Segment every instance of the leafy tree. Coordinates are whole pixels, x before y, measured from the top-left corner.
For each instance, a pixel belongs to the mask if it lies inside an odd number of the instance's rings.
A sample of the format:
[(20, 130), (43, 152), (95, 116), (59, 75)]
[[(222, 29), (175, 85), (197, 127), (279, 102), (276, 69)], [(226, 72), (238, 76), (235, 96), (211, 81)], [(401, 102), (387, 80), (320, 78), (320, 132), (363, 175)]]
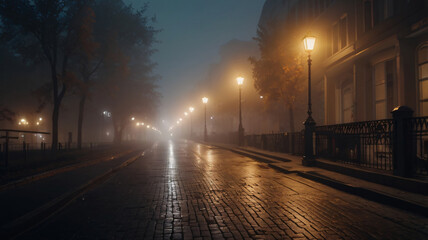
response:
[(3, 38), (17, 54), (34, 63), (38, 63), (42, 60), (47, 60), (51, 77), (51, 88), (53, 108), (52, 113), (52, 150), (55, 151), (58, 144), (58, 123), (60, 106), (66, 92), (71, 82), (75, 79), (74, 75), (69, 69), (70, 58), (76, 53), (81, 35), (85, 7), (90, 0), (0, 0), (1, 33)]
[(85, 6), (82, 12), (84, 13), (81, 19), (83, 24), (80, 25), (80, 32), (78, 40), (78, 47), (75, 55), (72, 59), (72, 67), (77, 76), (73, 85), (74, 94), (75, 92), (79, 97), (77, 131), (77, 146), (80, 150), (82, 146), (82, 132), (84, 116), (84, 111), (86, 102), (91, 96), (91, 91), (95, 84), (94, 81), (94, 76), (102, 64), (104, 55), (104, 49), (100, 48), (100, 44), (96, 40), (94, 34), (94, 24), (96, 20), (94, 10), (93, 11), (94, 4), (88, 5)]
[(98, 1), (95, 11), (97, 20), (94, 30), (96, 36), (99, 36), (99, 43), (104, 52), (102, 68), (100, 69), (99, 78), (103, 79), (100, 85), (104, 93), (104, 101), (111, 110), (115, 133), (114, 138), (114, 142), (121, 142), (124, 129), (131, 123), (130, 118), (134, 116), (140, 119), (147, 117), (153, 119), (159, 98), (159, 94), (156, 91), (155, 81), (156, 77), (152, 75), (152, 70), (155, 65), (149, 60), (154, 51), (152, 45), (155, 41), (155, 35), (158, 31), (150, 25), (151, 21), (144, 15), (147, 9), (147, 5), (137, 11), (129, 5), (125, 5), (122, 1), (108, 0)]
[(283, 33), (280, 26), (273, 23), (272, 29), (268, 29), (259, 28), (255, 39), (258, 43), (261, 54), (261, 58), (257, 59), (251, 56), (250, 61), (253, 66), (253, 71), (254, 85), (261, 95), (266, 97), (268, 101), (273, 102), (282, 101), (289, 111), (289, 117), (290, 131), (295, 132), (294, 121), (294, 112), (296, 97), (305, 89), (302, 80), (304, 67), (302, 55), (298, 54), (295, 50), (282, 44), (281, 37)]

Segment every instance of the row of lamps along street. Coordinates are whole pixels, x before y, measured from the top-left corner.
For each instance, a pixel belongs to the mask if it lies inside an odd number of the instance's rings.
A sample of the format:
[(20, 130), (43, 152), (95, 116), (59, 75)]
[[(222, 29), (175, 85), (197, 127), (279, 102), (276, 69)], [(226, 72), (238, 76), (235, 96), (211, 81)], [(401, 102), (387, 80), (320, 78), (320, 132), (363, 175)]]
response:
[[(315, 46), (316, 38), (309, 35), (303, 38), (304, 48), (308, 55), (308, 61), (307, 59), (308, 67), (308, 103), (307, 118), (304, 123), (305, 128), (304, 133), (305, 144), (304, 145), (304, 155), (302, 161), (303, 165), (311, 165), (314, 163), (313, 142), (313, 134), (315, 127), (316, 123), (312, 116), (311, 89), (311, 67), (312, 63), (311, 54)], [(238, 85), (239, 91), (239, 114), (238, 137), (238, 144), (242, 147), (244, 140), (244, 129), (242, 123), (242, 86), (244, 82), (244, 78), (239, 76), (236, 80)], [(208, 98), (203, 96), (202, 101), (204, 105), (204, 141), (208, 141), (207, 130), (207, 108)], [(190, 137), (191, 139), (193, 134), (192, 129), (192, 117), (190, 113)], [(189, 107), (189, 111), (191, 114), (194, 110), (193, 107)], [(177, 124), (178, 124), (183, 120), (180, 118)], [(189, 115), (186, 111), (185, 116)], [(172, 130), (173, 126), (169, 128)], [(261, 95), (260, 98), (264, 98)]]

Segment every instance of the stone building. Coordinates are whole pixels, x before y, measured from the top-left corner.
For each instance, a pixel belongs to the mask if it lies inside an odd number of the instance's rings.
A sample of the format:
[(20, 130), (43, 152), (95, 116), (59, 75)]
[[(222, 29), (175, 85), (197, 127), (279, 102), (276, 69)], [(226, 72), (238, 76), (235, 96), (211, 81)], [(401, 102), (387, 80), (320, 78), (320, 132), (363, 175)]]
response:
[(268, 29), (271, 21), (282, 21), (286, 29), (294, 29), (293, 35), (284, 40), (297, 45), (308, 32), (317, 37), (316, 47), (313, 53), (313, 81), (321, 86), (323, 94), (324, 118), (324, 124), (332, 124), (390, 118), (392, 109), (398, 105), (405, 105), (415, 109), (415, 116), (428, 116), (428, 0), (287, 0), (267, 0), (260, 19), (259, 25)]

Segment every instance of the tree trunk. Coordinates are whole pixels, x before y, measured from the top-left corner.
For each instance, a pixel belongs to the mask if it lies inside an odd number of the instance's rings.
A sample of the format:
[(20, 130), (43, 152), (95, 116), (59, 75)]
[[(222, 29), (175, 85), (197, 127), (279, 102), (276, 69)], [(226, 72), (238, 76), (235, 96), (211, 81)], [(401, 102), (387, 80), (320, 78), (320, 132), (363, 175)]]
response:
[(59, 106), (60, 106), (56, 100), (55, 99), (54, 106), (52, 116), (52, 141), (51, 150), (55, 153), (58, 147), (58, 126), (59, 110)]
[(59, 112), (62, 100), (65, 94), (66, 90), (66, 86), (64, 84), (60, 92), (58, 92), (58, 79), (56, 75), (55, 65), (53, 65), (51, 74), (52, 73), (53, 91), (54, 95), (53, 98), (53, 102), (54, 106), (52, 114), (52, 142), (51, 149), (54, 153), (57, 149), (58, 145), (58, 130)]
[(114, 143), (117, 144), (121, 144), (122, 140), (122, 135), (123, 131), (122, 130), (124, 129), (120, 126), (114, 125)]
[(290, 132), (295, 132), (294, 119), (294, 110), (292, 106), (289, 106), (289, 120), (290, 128)]
[(81, 149), (82, 147), (82, 131), (84, 114), (84, 110), (86, 99), (86, 95), (82, 95), (79, 103), (78, 122), (77, 142), (77, 144), (78, 149)]

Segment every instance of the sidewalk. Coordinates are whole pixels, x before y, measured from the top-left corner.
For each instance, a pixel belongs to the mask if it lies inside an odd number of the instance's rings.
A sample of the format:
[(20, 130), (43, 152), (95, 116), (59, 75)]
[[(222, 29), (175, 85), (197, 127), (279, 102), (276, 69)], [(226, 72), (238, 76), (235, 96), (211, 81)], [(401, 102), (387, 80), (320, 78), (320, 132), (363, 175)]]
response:
[(389, 205), (426, 216), (428, 216), (428, 198), (427, 194), (428, 188), (428, 182), (419, 180), (409, 179), (403, 178), (368, 170), (361, 169), (343, 164), (336, 163), (326, 160), (317, 160), (317, 167), (307, 167), (302, 165), (301, 157), (283, 153), (271, 152), (249, 147), (240, 147), (232, 145), (220, 144), (212, 144), (213, 145), (266, 163), (272, 168), (287, 174), (293, 173), (305, 178), (318, 182), (342, 191), (352, 194), (357, 195), (370, 200)]

